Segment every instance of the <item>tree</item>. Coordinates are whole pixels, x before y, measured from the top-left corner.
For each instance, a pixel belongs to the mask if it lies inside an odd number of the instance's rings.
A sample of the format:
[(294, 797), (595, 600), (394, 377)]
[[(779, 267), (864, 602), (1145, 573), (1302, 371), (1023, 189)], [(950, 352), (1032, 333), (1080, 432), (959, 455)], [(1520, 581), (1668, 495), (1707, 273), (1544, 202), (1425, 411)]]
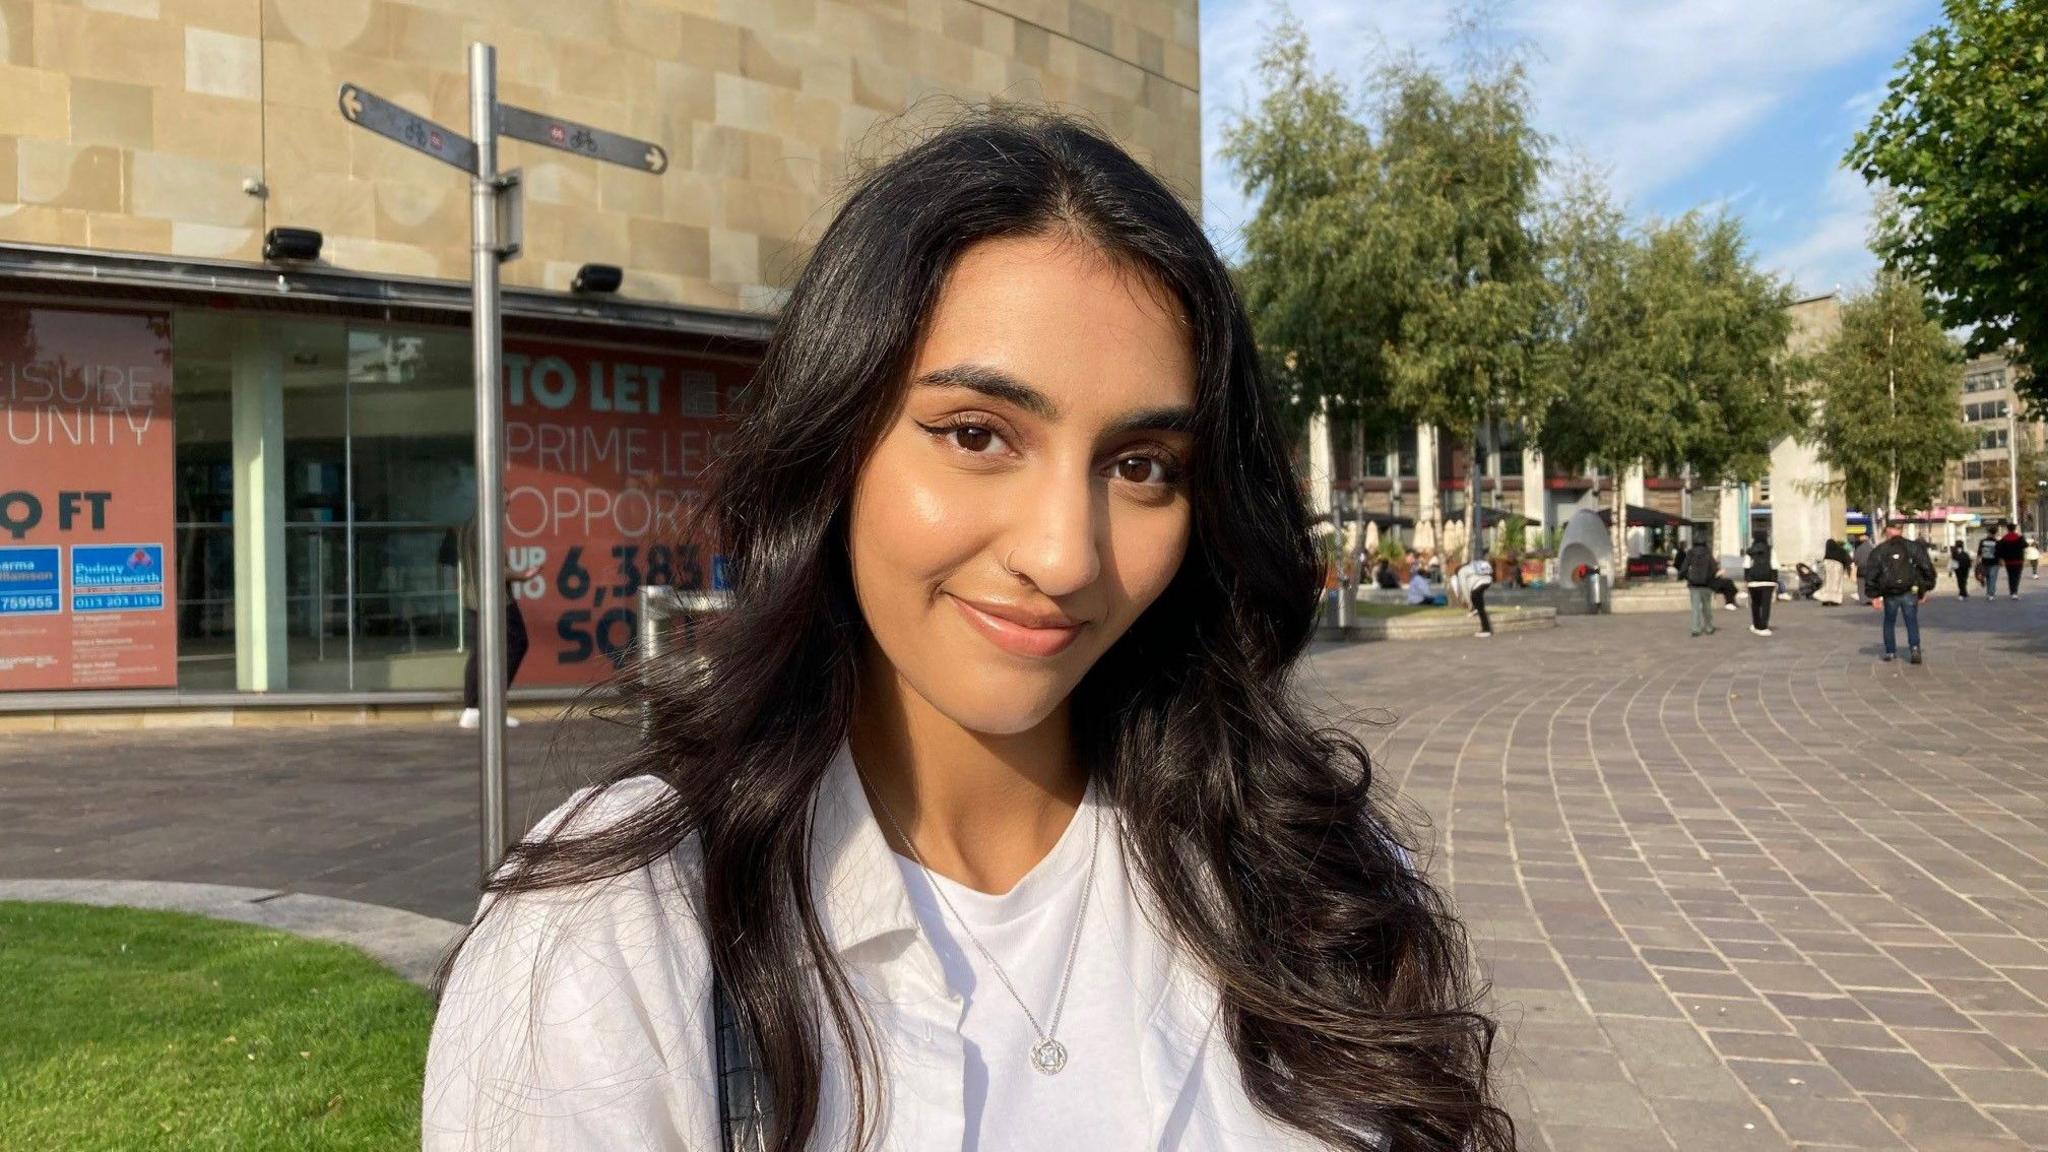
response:
[[(1786, 354), (1789, 292), (1780, 281), (1755, 268), (1739, 225), (1726, 217), (1708, 219), (1693, 213), (1631, 232), (1597, 176), (1581, 171), (1568, 180), (1545, 222), (1546, 266), (1553, 288), (1545, 320), (1552, 349), (1542, 360), (1556, 396), (1539, 437), (1547, 456), (1570, 468), (1592, 463), (1614, 477), (1641, 463), (1686, 468), (1688, 481), (1754, 480), (1767, 470), (1772, 442), (1798, 428), (1803, 404), (1790, 386), (1791, 364)], [(1611, 542), (1617, 559), (1625, 556), (1626, 502), (1619, 483), (1615, 486)]]
[(1530, 125), (1526, 80), (1512, 60), (1474, 61), (1458, 85), (1410, 60), (1376, 73), (1377, 108), (1368, 125), (1340, 83), (1310, 66), (1308, 42), (1298, 22), (1284, 13), (1262, 52), (1259, 71), (1267, 89), (1256, 113), (1227, 126), (1222, 151), (1260, 206), (1245, 230), (1245, 259), (1237, 272), (1269, 376), (1300, 420), (1319, 410), (1363, 445), (1412, 421), (1434, 423), (1448, 435), (1470, 442), (1490, 418), (1521, 419), (1538, 407), (1527, 366), (1542, 284), (1530, 222), (1542, 166), (1542, 140)]
[(1881, 209), (1875, 247), (1887, 266), (1918, 280), (1933, 292), (1935, 314), (1946, 328), (1970, 327), (1969, 353), (1997, 351), (2014, 342), (2030, 371), (2023, 386), (2035, 400), (2048, 401), (2048, 164), (2048, 5), (2036, 0), (1945, 0), (1946, 24), (1922, 35), (1911, 46), (1870, 124), (1856, 137), (1845, 161), (1871, 181), (1883, 181), (1890, 193)]
[(1623, 215), (1597, 177), (1581, 171), (1568, 183), (1546, 219), (1546, 261), (1553, 291), (1545, 322), (1552, 343), (1543, 359), (1544, 372), (1556, 383), (1556, 394), (1537, 435), (1546, 459), (1573, 471), (1592, 463), (1615, 478), (1611, 542), (1618, 578), (1625, 579), (1626, 506), (1620, 476), (1639, 462), (1676, 460), (1683, 445), (1678, 433), (1679, 392), (1669, 374), (1644, 371), (1646, 344), (1663, 321), (1653, 308), (1650, 281), (1656, 266), (1649, 237), (1630, 236)]
[(1813, 361), (1820, 402), (1815, 434), (1820, 460), (1842, 473), (1846, 496), (1853, 507), (1881, 508), (1888, 519), (1901, 507), (1925, 508), (1940, 486), (1948, 463), (1961, 457), (1970, 445), (1956, 402), (1961, 378), (1962, 353), (1943, 329), (1922, 289), (1897, 273), (1881, 272), (1870, 292), (1844, 302), (1840, 331)]
[(1661, 353), (1675, 375), (1679, 393), (1677, 411), (1686, 489), (1730, 481), (1754, 483), (1768, 472), (1772, 444), (1804, 427), (1807, 403), (1793, 384), (1798, 363), (1787, 353), (1792, 292), (1781, 280), (1754, 267), (1740, 224), (1726, 215), (1707, 220), (1690, 214), (1671, 225), (1683, 241), (1675, 247), (1685, 261), (1674, 277), (1679, 289), (1666, 306), (1675, 310), (1677, 341)]
[(1535, 214), (1547, 142), (1532, 126), (1525, 71), (1515, 59), (1471, 57), (1459, 87), (1413, 62), (1386, 68), (1380, 75), (1381, 129), (1377, 143), (1382, 172), (1384, 226), (1375, 237), (1394, 251), (1382, 264), (1396, 273), (1398, 326), (1385, 350), (1393, 408), (1469, 446), (1465, 539), (1477, 540), (1479, 434), (1501, 420), (1530, 424), (1547, 404), (1546, 377), (1533, 369), (1545, 292)]
[(1225, 128), (1221, 154), (1236, 167), (1245, 194), (1258, 200), (1259, 208), (1244, 230), (1243, 259), (1236, 272), (1268, 379), (1279, 392), (1280, 407), (1303, 420), (1316, 409), (1367, 421), (1386, 412), (1387, 375), (1381, 348), (1395, 325), (1381, 246), (1361, 241), (1377, 226), (1379, 173), (1368, 130), (1353, 113), (1349, 96), (1335, 78), (1312, 69), (1306, 34), (1296, 19), (1284, 14), (1262, 50), (1258, 70), (1266, 90), (1255, 115), (1237, 119)]

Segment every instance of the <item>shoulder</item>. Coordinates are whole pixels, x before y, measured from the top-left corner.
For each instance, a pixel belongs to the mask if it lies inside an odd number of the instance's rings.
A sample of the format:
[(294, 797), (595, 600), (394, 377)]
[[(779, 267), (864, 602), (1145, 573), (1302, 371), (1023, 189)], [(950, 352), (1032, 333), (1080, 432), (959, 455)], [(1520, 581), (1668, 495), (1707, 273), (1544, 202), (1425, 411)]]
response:
[[(696, 906), (699, 890), (696, 844), (689, 841), (646, 866), (608, 878), (549, 890), (486, 896), (448, 976), (430, 1040), (423, 1103), (425, 1146), (430, 1151), (477, 1148), (528, 1148), (672, 1145), (696, 1146), (715, 1114), (709, 1035), (710, 966)], [(666, 797), (668, 786), (651, 777), (635, 777), (602, 789), (581, 790), (535, 825), (528, 837), (587, 834), (618, 825)]]

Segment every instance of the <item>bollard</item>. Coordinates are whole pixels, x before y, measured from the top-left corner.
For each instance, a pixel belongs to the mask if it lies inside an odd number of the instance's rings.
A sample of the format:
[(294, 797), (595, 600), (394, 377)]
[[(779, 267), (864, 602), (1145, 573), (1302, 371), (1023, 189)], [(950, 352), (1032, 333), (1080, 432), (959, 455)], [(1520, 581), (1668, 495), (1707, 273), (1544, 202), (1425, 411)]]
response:
[[(677, 621), (681, 622), (684, 642), (689, 640), (691, 620), (697, 616), (725, 610), (731, 606), (732, 594), (728, 591), (702, 592), (682, 592), (667, 586), (642, 586), (639, 590), (638, 637), (638, 662), (642, 668), (651, 667), (673, 649)], [(644, 739), (651, 729), (652, 713), (644, 698), (641, 705), (641, 730)]]

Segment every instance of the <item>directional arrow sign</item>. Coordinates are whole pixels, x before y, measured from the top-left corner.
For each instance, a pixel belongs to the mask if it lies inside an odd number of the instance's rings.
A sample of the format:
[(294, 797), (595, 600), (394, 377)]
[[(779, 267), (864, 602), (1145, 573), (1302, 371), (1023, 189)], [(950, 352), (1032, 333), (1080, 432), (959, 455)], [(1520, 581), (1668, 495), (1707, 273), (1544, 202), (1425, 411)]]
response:
[(499, 131), (504, 135), (538, 145), (550, 147), (657, 174), (663, 173), (668, 165), (667, 151), (653, 143), (531, 111), (500, 102), (497, 106)]
[(351, 122), (473, 175), (477, 169), (477, 147), (473, 141), (355, 85), (343, 83), (338, 90), (338, 102), (342, 115)]

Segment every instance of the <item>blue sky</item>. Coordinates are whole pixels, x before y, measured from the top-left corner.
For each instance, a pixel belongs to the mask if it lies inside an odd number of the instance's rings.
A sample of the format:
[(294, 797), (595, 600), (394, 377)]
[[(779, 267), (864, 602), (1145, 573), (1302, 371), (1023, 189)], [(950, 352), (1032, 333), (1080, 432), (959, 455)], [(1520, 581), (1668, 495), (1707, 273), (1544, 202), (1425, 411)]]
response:
[[(1867, 122), (1896, 63), (1914, 37), (1940, 21), (1939, 0), (1509, 0), (1495, 9), (1503, 33), (1528, 42), (1537, 125), (1602, 171), (1633, 216), (1674, 216), (1693, 207), (1722, 207), (1742, 220), (1759, 261), (1808, 295), (1864, 286), (1875, 266), (1866, 246), (1871, 197), (1859, 177), (1838, 167), (1854, 132)], [(1205, 223), (1218, 246), (1235, 258), (1240, 227), (1253, 214), (1232, 171), (1216, 154), (1226, 123), (1257, 104), (1256, 53), (1279, 8), (1276, 0), (1201, 0)], [(1362, 77), (1389, 54), (1411, 50), (1439, 63), (1451, 58), (1444, 39), (1453, 5), (1443, 0), (1290, 0), (1291, 10), (1307, 29), (1319, 68), (1348, 79)]]

